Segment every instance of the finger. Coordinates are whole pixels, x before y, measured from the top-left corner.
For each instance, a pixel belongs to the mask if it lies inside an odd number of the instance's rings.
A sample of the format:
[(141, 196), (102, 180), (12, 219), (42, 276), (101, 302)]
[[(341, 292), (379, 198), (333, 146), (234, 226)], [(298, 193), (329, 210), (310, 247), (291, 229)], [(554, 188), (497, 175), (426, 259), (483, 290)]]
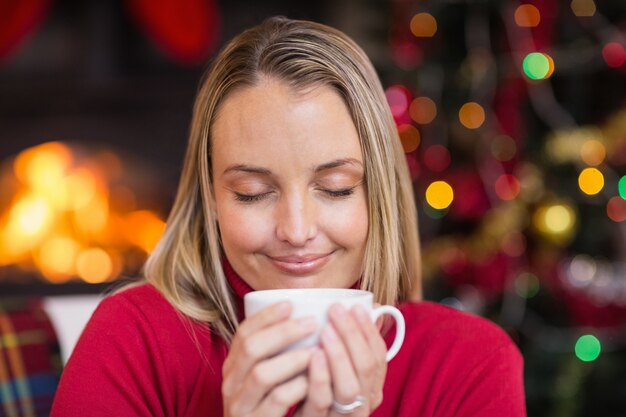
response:
[(283, 320), (285, 320), (290, 317), (293, 308), (290, 302), (281, 302), (270, 306), (249, 317), (242, 321), (237, 330), (237, 334), (245, 338), (249, 335), (255, 333), (261, 329), (272, 325)]
[(350, 314), (340, 303), (332, 306), (329, 312), (332, 323), (347, 349), (352, 365), (355, 370), (360, 381), (364, 381), (368, 380), (379, 365), (375, 354), (370, 345), (366, 340), (361, 327), (352, 314)]
[(352, 308), (352, 313), (361, 329), (363, 335), (370, 348), (374, 354), (375, 358), (379, 360), (383, 359), (386, 363), (387, 348), (386, 344), (376, 324), (372, 322), (371, 318), (365, 309), (361, 306), (358, 305)]
[(352, 362), (348, 352), (342, 341), (331, 324), (323, 330), (321, 339), (328, 363), (332, 380), (333, 392), (334, 399), (343, 403), (351, 403), (360, 393), (360, 384), (352, 365)]
[(309, 365), (311, 358), (313, 352), (309, 349), (297, 349), (277, 356), (259, 363), (251, 369), (251, 371), (246, 377), (237, 394), (240, 404), (235, 411), (239, 414), (248, 413), (258, 406), (262, 399), (277, 386), (297, 376), (305, 371)]
[(266, 359), (279, 353), (295, 342), (314, 332), (317, 326), (316, 320), (312, 318), (303, 318), (295, 320), (289, 320), (260, 330), (246, 337), (237, 338), (237, 343), (233, 342), (227, 361), (225, 364), (224, 372), (228, 372), (235, 384), (240, 383), (253, 366), (260, 361)]
[(333, 395), (331, 385), (331, 379), (324, 351), (317, 349), (313, 352), (309, 366), (309, 371), (308, 375), (309, 381), (309, 387), (306, 400), (301, 410), (300, 417), (323, 417), (327, 416), (330, 407), (332, 403)]
[(301, 375), (274, 388), (264, 399), (261, 403), (250, 416), (256, 417), (283, 416), (291, 407), (304, 399), (307, 393), (308, 385), (306, 377)]

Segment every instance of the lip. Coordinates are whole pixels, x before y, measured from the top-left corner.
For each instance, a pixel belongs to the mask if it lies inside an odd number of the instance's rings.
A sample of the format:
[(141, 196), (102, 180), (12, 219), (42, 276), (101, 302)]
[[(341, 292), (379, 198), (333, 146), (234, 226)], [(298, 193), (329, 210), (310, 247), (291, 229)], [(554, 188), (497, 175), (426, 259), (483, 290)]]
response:
[(276, 256), (268, 256), (268, 257), (272, 264), (282, 271), (292, 275), (305, 275), (313, 273), (320, 269), (327, 264), (330, 259), (332, 253), (321, 253), (298, 255)]

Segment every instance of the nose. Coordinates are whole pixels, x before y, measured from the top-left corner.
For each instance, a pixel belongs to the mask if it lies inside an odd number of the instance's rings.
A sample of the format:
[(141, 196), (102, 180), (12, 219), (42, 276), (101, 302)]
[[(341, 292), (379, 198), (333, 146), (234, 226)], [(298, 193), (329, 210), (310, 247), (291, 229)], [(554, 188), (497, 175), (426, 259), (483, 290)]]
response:
[(279, 240), (288, 243), (293, 246), (301, 247), (314, 238), (317, 233), (317, 224), (318, 218), (317, 208), (314, 201), (305, 194), (296, 193), (285, 196), (280, 200), (278, 209), (276, 212), (276, 235)]

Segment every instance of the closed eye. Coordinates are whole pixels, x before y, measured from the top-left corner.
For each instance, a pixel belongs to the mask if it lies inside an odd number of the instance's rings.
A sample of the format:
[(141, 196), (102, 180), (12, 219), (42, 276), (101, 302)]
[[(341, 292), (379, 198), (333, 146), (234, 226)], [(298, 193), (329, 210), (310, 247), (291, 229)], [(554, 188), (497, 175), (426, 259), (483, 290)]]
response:
[(255, 194), (251, 194), (235, 193), (235, 199), (238, 201), (245, 202), (249, 203), (263, 200), (265, 198), (271, 194), (270, 192), (266, 192), (266, 193)]
[(355, 189), (355, 187), (350, 187), (352, 188), (348, 188), (337, 190), (331, 190), (327, 189), (321, 190), (330, 196), (331, 197), (336, 198), (340, 198), (347, 197), (353, 194)]

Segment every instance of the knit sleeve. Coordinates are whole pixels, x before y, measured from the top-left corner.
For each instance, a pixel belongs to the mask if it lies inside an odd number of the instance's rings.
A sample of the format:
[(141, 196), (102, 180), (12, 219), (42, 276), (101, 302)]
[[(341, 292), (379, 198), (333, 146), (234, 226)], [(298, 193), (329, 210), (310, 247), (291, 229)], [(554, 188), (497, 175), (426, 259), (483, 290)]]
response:
[(126, 298), (123, 293), (105, 299), (97, 308), (82, 334), (62, 375), (51, 413), (51, 417), (116, 416), (157, 417), (161, 416), (176, 415), (172, 376), (168, 369), (153, 328), (140, 309)]

